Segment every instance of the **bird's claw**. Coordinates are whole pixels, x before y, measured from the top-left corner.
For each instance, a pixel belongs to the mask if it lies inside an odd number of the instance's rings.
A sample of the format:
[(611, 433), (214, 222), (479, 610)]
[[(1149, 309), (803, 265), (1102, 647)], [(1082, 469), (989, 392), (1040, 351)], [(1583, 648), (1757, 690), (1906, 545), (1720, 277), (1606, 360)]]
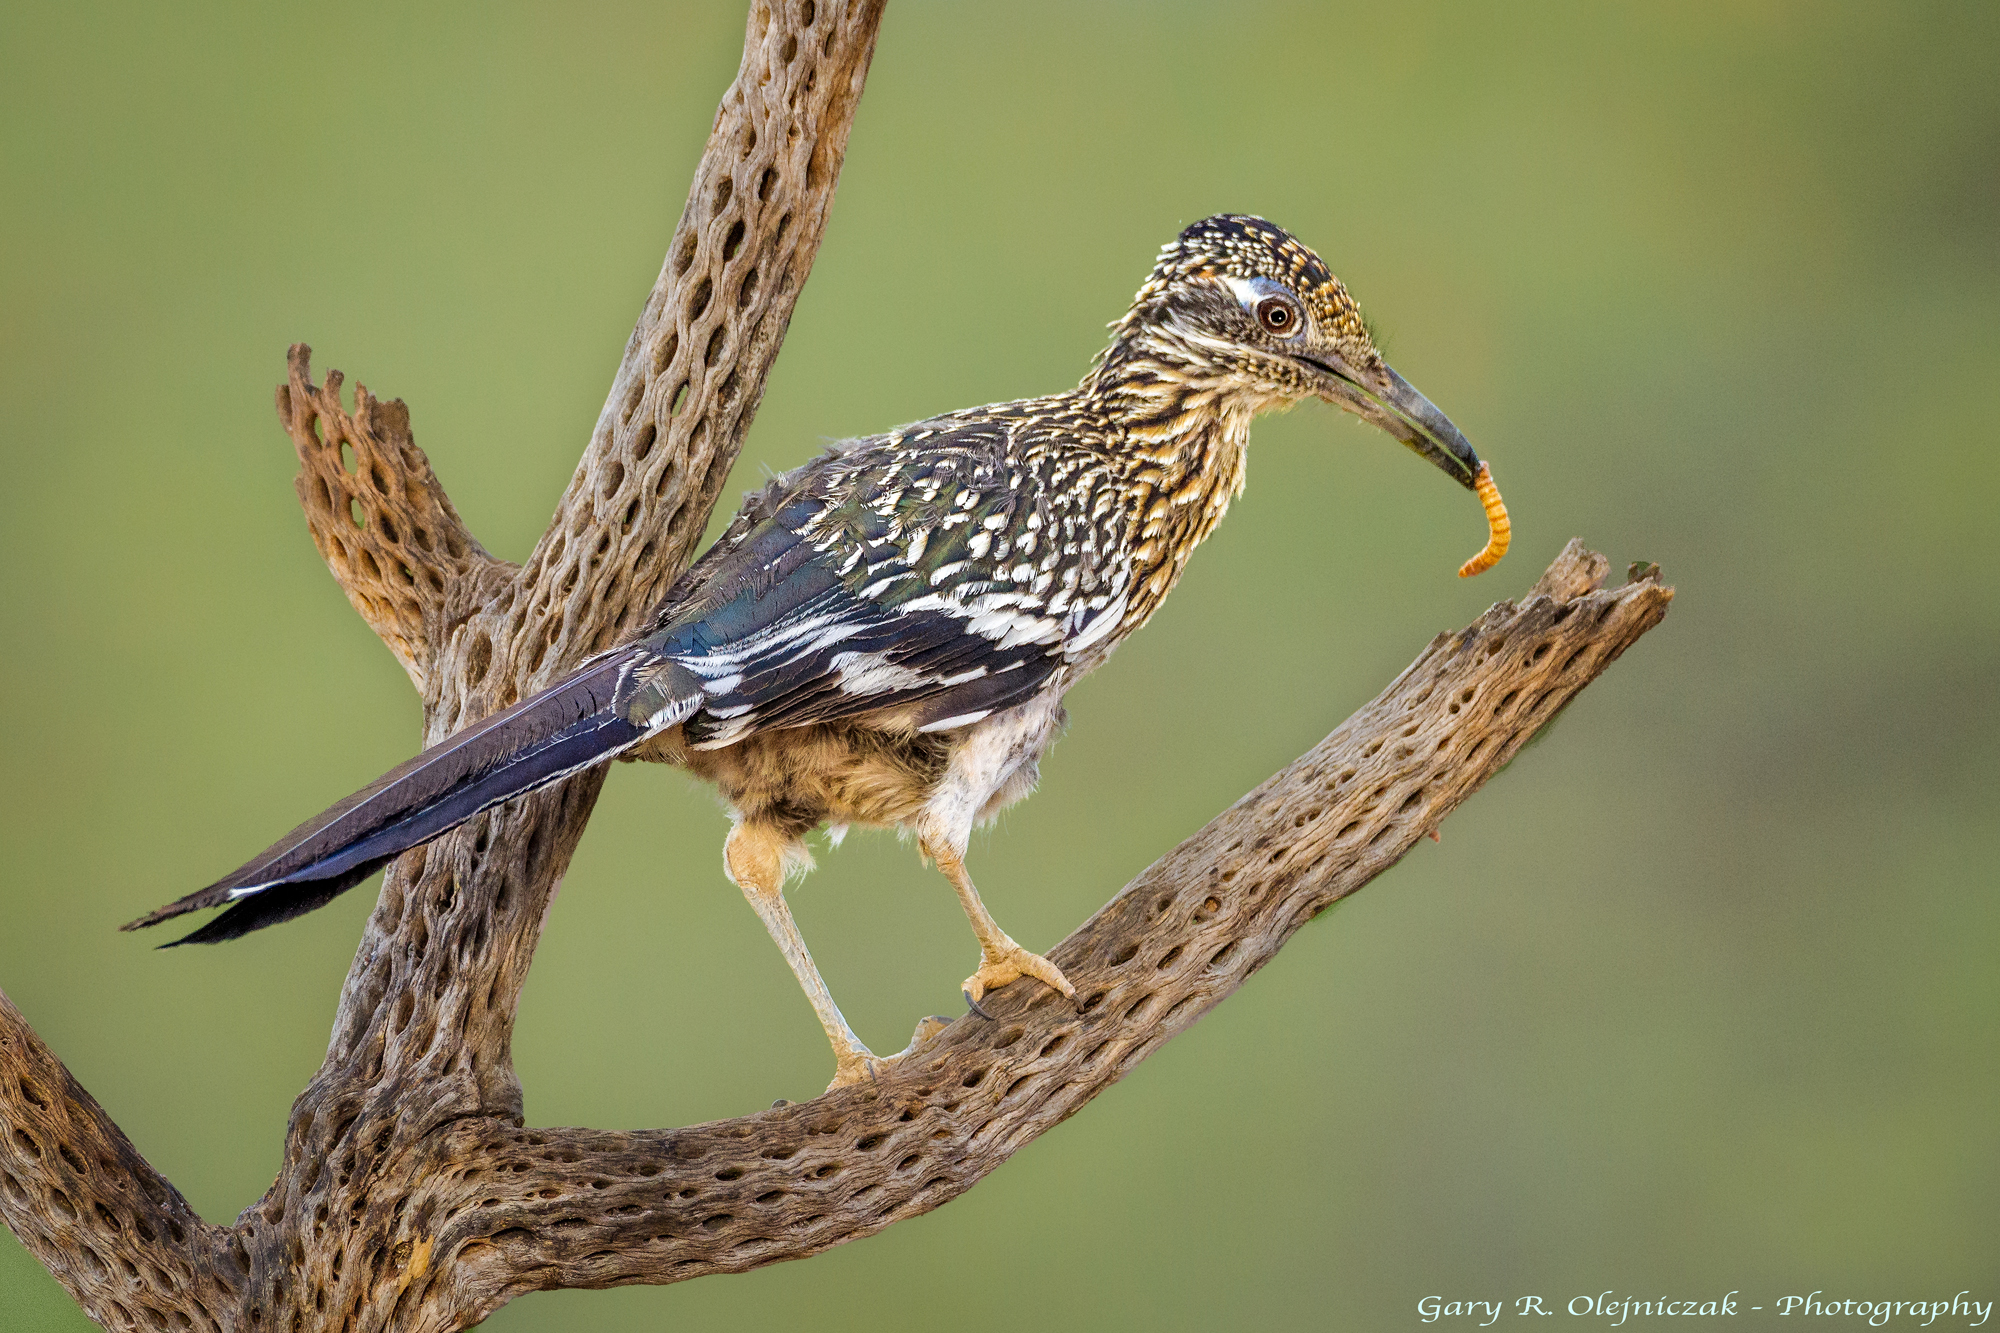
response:
[(930, 1041), (950, 1025), (951, 1019), (941, 1015), (931, 1015), (919, 1021), (915, 1028), (909, 1045), (892, 1055), (880, 1057), (862, 1047), (846, 1052), (836, 1052), (836, 1073), (826, 1091), (864, 1082), (879, 1083), (879, 1075), (888, 1066), (905, 1058)]
[(919, 1021), (908, 1046), (894, 1058), (899, 1058), (911, 1054), (937, 1036), (950, 1026), (952, 1019), (943, 1015), (931, 1015)]
[(828, 1093), (839, 1088), (877, 1080), (877, 1066), (886, 1064), (895, 1057), (880, 1057), (864, 1050), (859, 1052), (837, 1056), (835, 1076), (827, 1087)]
[(982, 1008), (973, 997), (971, 990), (966, 988), (962, 993), (969, 1012), (981, 1018), (991, 1021), (992, 1015)]
[(1023, 975), (1033, 977), (1075, 1002), (1076, 990), (1059, 969), (1046, 958), (1015, 946), (1011, 950), (996, 957), (989, 955), (975, 973), (965, 981), (962, 989), (971, 1012), (991, 1018), (977, 1003), (989, 990), (1004, 986)]

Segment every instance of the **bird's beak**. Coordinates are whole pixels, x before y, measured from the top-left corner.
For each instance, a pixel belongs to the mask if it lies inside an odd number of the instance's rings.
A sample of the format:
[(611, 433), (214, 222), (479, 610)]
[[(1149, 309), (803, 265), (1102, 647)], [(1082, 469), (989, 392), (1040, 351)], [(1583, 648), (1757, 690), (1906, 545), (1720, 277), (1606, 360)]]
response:
[(1317, 373), (1319, 396), (1377, 425), (1470, 490), (1475, 490), (1481, 462), (1472, 447), (1450, 420), (1433, 404), (1391, 368), (1378, 360), (1372, 370), (1356, 370), (1339, 357), (1303, 358)]

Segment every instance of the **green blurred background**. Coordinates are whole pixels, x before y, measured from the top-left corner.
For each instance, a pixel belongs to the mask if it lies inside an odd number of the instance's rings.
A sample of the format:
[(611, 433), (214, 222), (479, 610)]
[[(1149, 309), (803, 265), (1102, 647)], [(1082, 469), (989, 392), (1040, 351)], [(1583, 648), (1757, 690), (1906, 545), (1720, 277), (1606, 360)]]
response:
[[(1991, 5), (898, 4), (888, 14), (827, 236), (731, 493), (840, 436), (1074, 382), (1165, 240), (1210, 211), (1265, 213), (1323, 251), (1383, 332), (1389, 357), (1493, 459), (1518, 531), (1513, 557), (1476, 583), (1452, 577), (1483, 536), (1476, 504), (1383, 437), (1316, 404), (1257, 427), (1249, 491), (1152, 626), (1079, 690), (1040, 794), (975, 843), (973, 869), (1001, 921), (1030, 947), (1049, 947), (1130, 877), (1369, 698), (1433, 635), (1524, 589), (1568, 536), (1665, 566), (1675, 610), (1529, 753), (1379, 884), (1302, 935), (1237, 997), (957, 1203), (862, 1243), (739, 1278), (519, 1300), (492, 1329), (841, 1328), (1302, 1329), (1416, 1327), (1418, 1299), (1593, 1293), (2000, 1297), (2000, 983), (1996, 983), (2000, 639), (1991, 537), (2000, 359), (2000, 10)], [(418, 709), (403, 674), (345, 604), (305, 536), (271, 399), (291, 340), (412, 409), (417, 435), (471, 526), (496, 553), (524, 556), (564, 484), (663, 250), (743, 31), (736, 5), (12, 4), (0, 34), (0, 986), (206, 1218), (228, 1221), (270, 1182), (290, 1101), (314, 1068), (373, 886), (308, 919), (227, 948), (160, 955), (112, 926), (202, 882), (410, 751)], [(516, 1050), (531, 1123), (653, 1127), (730, 1116), (817, 1091), (830, 1064), (804, 1000), (718, 864), (725, 822), (708, 791), (667, 769), (619, 769), (569, 876), (523, 999)], [(893, 1050), (920, 1014), (952, 1007), (975, 950), (951, 894), (890, 838), (857, 835), (793, 896), (804, 931), (859, 1032)], [(87, 1327), (52, 1279), (0, 1232), (0, 1329)]]

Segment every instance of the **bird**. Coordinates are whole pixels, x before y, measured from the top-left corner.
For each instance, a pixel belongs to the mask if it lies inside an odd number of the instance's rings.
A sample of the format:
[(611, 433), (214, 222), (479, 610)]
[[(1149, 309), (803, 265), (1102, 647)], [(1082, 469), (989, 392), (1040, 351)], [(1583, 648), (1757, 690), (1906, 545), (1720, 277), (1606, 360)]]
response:
[(233, 873), (124, 927), (150, 926), (201, 908), (226, 909), (175, 944), (225, 941), (317, 908), (399, 855), (499, 803), (617, 757), (665, 761), (715, 785), (730, 818), (723, 869), (756, 911), (799, 981), (832, 1046), (835, 1088), (872, 1078), (886, 1062), (859, 1040), (835, 1003), (794, 922), (783, 890), (812, 864), (804, 836), (824, 827), (835, 846), (850, 826), (889, 828), (911, 837), (955, 890), (981, 951), (961, 995), (976, 1015), (987, 992), (1027, 977), (1075, 1002), (1076, 989), (1052, 961), (1019, 945), (990, 915), (964, 865), (970, 833), (1036, 787), (1041, 759), (1066, 724), (1063, 695), (1151, 618), (1244, 486), (1251, 419), (1314, 397), (1359, 416), (1486, 499), (1491, 474), (1454, 424), (1385, 362), (1354, 299), (1318, 254), (1271, 221), (1226, 213), (1190, 224), (1166, 247), (1078, 386), (1064, 392), (961, 410), (835, 445), (749, 495), (723, 535), (685, 572), (627, 640), (586, 660), (552, 686), (436, 744), (297, 828)]

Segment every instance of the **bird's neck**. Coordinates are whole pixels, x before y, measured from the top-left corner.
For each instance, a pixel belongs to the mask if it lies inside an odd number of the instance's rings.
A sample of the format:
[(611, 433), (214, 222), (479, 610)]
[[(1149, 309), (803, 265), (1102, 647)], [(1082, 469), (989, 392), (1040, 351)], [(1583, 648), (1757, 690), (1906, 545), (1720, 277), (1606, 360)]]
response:
[(1102, 356), (1076, 392), (1121, 437), (1120, 460), (1131, 523), (1132, 581), (1127, 613), (1128, 629), (1144, 622), (1176, 583), (1195, 547), (1212, 532), (1244, 485), (1249, 424), (1259, 410), (1284, 404), (1203, 355), (1204, 349), (1173, 337), (1122, 337)]

